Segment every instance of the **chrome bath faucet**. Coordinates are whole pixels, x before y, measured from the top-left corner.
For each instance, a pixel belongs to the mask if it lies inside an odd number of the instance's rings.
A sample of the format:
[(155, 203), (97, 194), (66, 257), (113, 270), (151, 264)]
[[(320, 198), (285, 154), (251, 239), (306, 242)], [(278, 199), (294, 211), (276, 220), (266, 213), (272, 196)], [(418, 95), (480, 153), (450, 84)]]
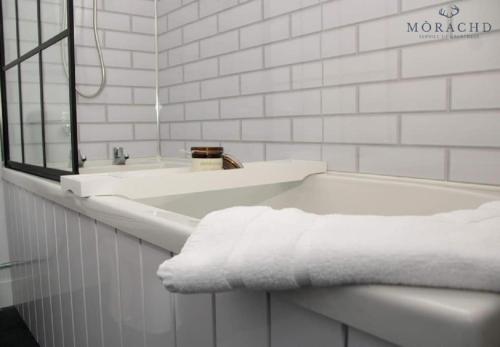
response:
[(87, 159), (85, 155), (79, 150), (78, 151), (78, 166), (79, 168), (83, 168), (85, 163)]
[(129, 156), (125, 151), (123, 147), (114, 147), (113, 150), (113, 165), (124, 165), (126, 164), (126, 160), (129, 159)]

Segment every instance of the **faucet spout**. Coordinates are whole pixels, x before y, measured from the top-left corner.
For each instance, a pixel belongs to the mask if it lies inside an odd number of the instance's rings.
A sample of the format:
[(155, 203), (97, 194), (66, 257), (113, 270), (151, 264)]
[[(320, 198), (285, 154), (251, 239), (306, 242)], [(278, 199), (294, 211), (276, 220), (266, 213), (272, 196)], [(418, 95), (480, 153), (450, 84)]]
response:
[(123, 147), (114, 147), (113, 150), (113, 165), (124, 165), (126, 164), (126, 160), (129, 159), (129, 156), (125, 151)]
[(83, 168), (85, 163), (87, 159), (85, 155), (79, 150), (78, 151), (78, 166), (79, 168)]

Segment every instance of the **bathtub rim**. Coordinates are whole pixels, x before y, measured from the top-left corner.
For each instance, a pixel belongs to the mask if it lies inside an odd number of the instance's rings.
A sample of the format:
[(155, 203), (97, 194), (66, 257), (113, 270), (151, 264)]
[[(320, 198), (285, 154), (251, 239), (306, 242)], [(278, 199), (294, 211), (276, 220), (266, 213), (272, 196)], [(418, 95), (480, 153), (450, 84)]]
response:
[[(479, 204), (494, 200), (500, 200), (500, 186), (484, 185), (407, 178), (335, 172), (311, 175), (296, 183), (297, 187), (291, 187), (290, 191), (284, 190), (271, 198), (262, 199), (263, 204), (279, 209), (289, 207), (302, 209), (311, 213), (327, 214), (331, 213), (389, 215), (427, 215), (455, 210), (474, 208), (475, 202)], [(392, 211), (383, 211), (379, 208), (374, 211), (367, 211), (367, 207), (358, 206), (361, 212), (333, 209), (329, 211), (321, 208), (317, 209), (318, 204), (322, 206), (325, 196), (320, 194), (326, 190), (320, 187), (324, 184), (331, 187), (325, 187), (330, 194), (337, 194), (336, 201), (349, 201), (351, 206), (354, 202), (359, 205), (352, 195), (345, 193), (349, 189), (362, 189), (366, 188), (370, 191), (369, 198), (373, 197), (374, 192), (370, 190), (370, 185), (382, 186), (379, 190), (383, 193), (386, 200), (408, 199), (412, 204), (425, 203), (424, 199), (429, 199), (428, 195), (444, 195), (440, 202), (428, 204), (422, 210), (397, 207)], [(227, 191), (225, 189), (194, 193), (177, 194), (164, 196), (166, 200), (162, 203), (161, 197), (155, 197), (136, 200), (140, 202), (155, 207), (199, 219), (199, 213), (191, 213), (177, 209), (175, 205), (177, 198), (192, 200), (187, 205), (193, 205), (204, 206), (206, 201), (217, 198), (212, 196), (205, 200), (202, 196), (206, 194), (210, 194)], [(399, 196), (398, 191), (402, 188), (408, 196)], [(230, 207), (238, 204), (238, 198), (232, 204), (218, 208)], [(302, 200), (300, 204), (295, 204), (298, 195)], [(247, 187), (240, 187), (236, 189), (252, 189), (251, 185)], [(285, 197), (291, 190), (292, 196)], [(442, 204), (446, 200), (454, 202)], [(281, 201), (277, 205), (275, 198)], [(226, 189), (231, 192), (234, 189)], [(213, 210), (209, 209), (205, 214)], [(335, 192), (340, 187), (340, 191)], [(182, 202), (186, 205), (186, 200)]]
[[(290, 292), (274, 293), (280, 298), (327, 317), (374, 335), (390, 342), (405, 346), (420, 346), (419, 335), (407, 330), (426, 332), (433, 327), (438, 327), (429, 337), (425, 347), (435, 347), (442, 346), (443, 341), (452, 341), (454, 347), (464, 347), (468, 346), (487, 347), (500, 345), (500, 335), (497, 328), (500, 323), (500, 295), (493, 293), (415, 287), (375, 285), (364, 285), (333, 288), (316, 288)], [(136, 237), (175, 253), (179, 251), (187, 238), (191, 234), (199, 220), (116, 196), (102, 196), (86, 198), (80, 198), (61, 189), (59, 183), (5, 168), (2, 168), (3, 172), (2, 179), (23, 189), (128, 233)], [(434, 185), (441, 187), (476, 189), (487, 192), (500, 192), (500, 187), (492, 186), (405, 178), (385, 177), (373, 175), (334, 173), (321, 174), (345, 177)]]
[(21, 188), (55, 203), (100, 221), (112, 227), (123, 231), (133, 236), (151, 243), (170, 251), (179, 252), (183, 245), (198, 223), (196, 219), (156, 208), (118, 196), (100, 196), (85, 198), (80, 198), (69, 192), (63, 191), (57, 182), (2, 167), (4, 180)]
[[(79, 213), (86, 215), (125, 232), (175, 253), (179, 253), (187, 239), (194, 231), (199, 219), (152, 206), (120, 196), (93, 196), (86, 198), (82, 198), (62, 189), (60, 183), (3, 167), (2, 179), (49, 200), (67, 207)], [(323, 179), (332, 179), (339, 178), (343, 180), (353, 181), (360, 180), (371, 182), (387, 182), (396, 184), (400, 183), (415, 186), (423, 185), (437, 189), (467, 190), (474, 194), (500, 194), (500, 186), (474, 184), (411, 178), (337, 172), (330, 171), (326, 173), (315, 174)], [(129, 215), (131, 218), (123, 218), (123, 215)]]

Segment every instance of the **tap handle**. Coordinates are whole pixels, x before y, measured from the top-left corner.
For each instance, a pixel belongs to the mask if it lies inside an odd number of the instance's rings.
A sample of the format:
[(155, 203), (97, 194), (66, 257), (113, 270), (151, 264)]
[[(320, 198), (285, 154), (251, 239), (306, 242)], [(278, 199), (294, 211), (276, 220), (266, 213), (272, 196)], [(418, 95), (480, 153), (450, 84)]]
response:
[(83, 168), (84, 167), (84, 163), (87, 161), (87, 157), (79, 150), (78, 151), (78, 156), (77, 161), (78, 159), (78, 164), (79, 168)]
[(124, 156), (124, 148), (122, 147), (114, 147), (113, 150), (113, 154), (115, 158), (119, 158), (123, 156)]
[(125, 160), (129, 159), (129, 154), (125, 151), (123, 147), (114, 147), (113, 150), (113, 158), (116, 160)]

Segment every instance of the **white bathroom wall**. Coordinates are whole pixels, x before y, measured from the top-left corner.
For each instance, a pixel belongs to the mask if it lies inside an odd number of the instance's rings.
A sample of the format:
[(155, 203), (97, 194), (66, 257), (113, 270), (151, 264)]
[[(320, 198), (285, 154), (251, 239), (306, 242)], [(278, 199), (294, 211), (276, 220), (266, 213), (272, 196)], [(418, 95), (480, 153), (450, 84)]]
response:
[[(155, 79), (154, 28), (154, 0), (98, 0), (98, 23), (105, 64), (107, 69), (106, 87), (98, 97), (91, 99), (78, 97), (78, 113), (80, 149), (90, 160), (110, 158), (112, 147), (119, 145), (124, 146), (132, 157), (144, 157), (156, 155), (156, 146)], [(100, 81), (99, 63), (92, 31), (92, 0), (75, 0), (75, 32), (77, 72), (77, 87), (86, 93), (95, 91)]]
[(491, 23), (492, 32), (465, 38), (443, 39), (423, 37), (424, 32), (408, 32), (408, 23), (448, 23), (448, 19), (438, 14), (441, 8), (451, 14), (450, 1), (392, 0), (367, 1), (355, 0), (199, 0), (193, 1), (159, 0), (160, 90), (163, 156), (183, 156), (183, 150), (195, 144), (220, 144), (244, 160), (263, 160), (287, 158), (324, 159), (333, 170), (500, 184), (500, 58), (500, 3), (495, 0), (471, 0), (455, 1), (461, 11), (450, 23)]

